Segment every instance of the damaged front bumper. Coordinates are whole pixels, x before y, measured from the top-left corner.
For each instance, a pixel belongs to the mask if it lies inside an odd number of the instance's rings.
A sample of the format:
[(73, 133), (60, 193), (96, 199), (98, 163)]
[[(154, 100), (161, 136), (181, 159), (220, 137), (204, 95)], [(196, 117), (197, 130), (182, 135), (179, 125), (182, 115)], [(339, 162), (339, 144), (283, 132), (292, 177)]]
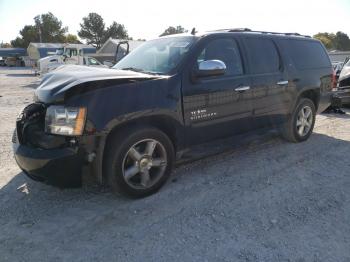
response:
[(16, 123), (16, 129), (12, 137), (14, 157), (18, 165), (26, 175), (34, 180), (60, 187), (79, 187), (82, 183), (82, 172), (83, 166), (87, 163), (86, 158), (86, 148), (82, 146), (77, 138), (46, 134), (44, 131), (44, 126), (46, 107), (42, 104), (37, 103), (30, 105), (24, 109)]
[(79, 152), (78, 148), (45, 149), (33, 148), (17, 143), (13, 143), (13, 148), (15, 159), (18, 165), (28, 177), (34, 180), (60, 187), (81, 187), (82, 175), (83, 158)]

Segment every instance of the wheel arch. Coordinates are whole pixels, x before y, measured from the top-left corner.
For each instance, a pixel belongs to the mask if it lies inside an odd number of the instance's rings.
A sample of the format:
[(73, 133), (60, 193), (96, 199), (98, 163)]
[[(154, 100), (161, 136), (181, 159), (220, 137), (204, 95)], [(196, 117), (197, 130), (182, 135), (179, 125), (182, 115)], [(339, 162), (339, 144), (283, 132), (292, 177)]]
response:
[(182, 127), (181, 123), (174, 119), (166, 115), (154, 115), (152, 116), (142, 117), (130, 120), (125, 121), (113, 126), (107, 134), (104, 140), (103, 150), (101, 152), (100, 161), (102, 166), (100, 170), (101, 170), (101, 174), (97, 175), (101, 177), (100, 181), (105, 180), (105, 175), (103, 169), (105, 158), (105, 154), (112, 138), (126, 129), (137, 128), (145, 128), (149, 127), (158, 129), (168, 136), (168, 137), (172, 143), (175, 152), (181, 149), (183, 146), (184, 141)]
[(314, 103), (316, 111), (317, 111), (319, 105), (320, 99), (320, 90), (319, 88), (317, 89), (313, 89), (303, 90), (300, 94), (299, 93), (298, 100), (302, 98), (307, 98), (309, 99)]

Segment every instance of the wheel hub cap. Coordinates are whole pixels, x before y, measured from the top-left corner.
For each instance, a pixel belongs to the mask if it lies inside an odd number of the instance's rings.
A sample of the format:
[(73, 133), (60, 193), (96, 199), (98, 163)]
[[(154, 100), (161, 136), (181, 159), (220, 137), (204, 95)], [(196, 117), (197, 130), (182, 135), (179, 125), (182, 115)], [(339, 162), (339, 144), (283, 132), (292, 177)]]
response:
[(146, 157), (145, 157), (141, 159), (139, 163), (139, 166), (141, 170), (145, 170), (149, 169), (147, 170), (151, 169), (152, 165), (153, 167), (152, 160), (153, 159)]

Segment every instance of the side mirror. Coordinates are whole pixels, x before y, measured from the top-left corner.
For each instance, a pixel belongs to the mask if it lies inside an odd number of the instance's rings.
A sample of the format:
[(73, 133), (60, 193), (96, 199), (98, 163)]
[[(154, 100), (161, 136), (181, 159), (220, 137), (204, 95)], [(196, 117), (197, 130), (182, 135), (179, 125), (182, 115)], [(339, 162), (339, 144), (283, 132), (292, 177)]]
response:
[(199, 77), (204, 77), (215, 76), (224, 75), (226, 71), (226, 66), (224, 62), (220, 60), (207, 60), (200, 62), (198, 66), (198, 70), (196, 72), (196, 76)]

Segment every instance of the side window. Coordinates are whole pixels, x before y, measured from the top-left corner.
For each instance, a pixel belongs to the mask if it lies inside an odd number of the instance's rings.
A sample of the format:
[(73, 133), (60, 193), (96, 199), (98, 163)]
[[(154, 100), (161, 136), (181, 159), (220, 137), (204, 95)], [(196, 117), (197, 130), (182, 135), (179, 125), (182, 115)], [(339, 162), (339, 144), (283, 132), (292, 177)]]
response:
[(289, 54), (295, 65), (299, 69), (310, 69), (315, 68), (330, 67), (330, 61), (328, 55), (320, 43), (315, 41), (301, 40), (283, 40), (288, 46), (288, 50)]
[(250, 67), (251, 74), (259, 74), (279, 72), (280, 68), (280, 64), (281, 66), (279, 55), (275, 45), (270, 39), (254, 38), (245, 38), (245, 45), (247, 50), (247, 54)]
[(243, 70), (242, 66), (240, 53), (236, 41), (233, 39), (218, 39), (212, 41), (208, 43), (197, 58), (197, 64), (203, 61), (210, 60), (220, 60), (225, 63), (226, 67), (226, 71), (225, 75), (232, 76), (239, 75), (243, 75)]

